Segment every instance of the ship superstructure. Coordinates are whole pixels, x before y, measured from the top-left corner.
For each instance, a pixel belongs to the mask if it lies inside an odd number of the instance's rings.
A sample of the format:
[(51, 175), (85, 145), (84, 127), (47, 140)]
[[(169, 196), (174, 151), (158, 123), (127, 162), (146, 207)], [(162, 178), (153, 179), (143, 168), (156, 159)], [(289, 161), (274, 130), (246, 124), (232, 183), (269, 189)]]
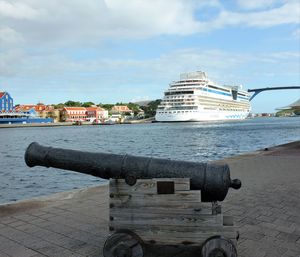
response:
[(171, 83), (167, 91), (165, 91), (163, 100), (157, 109), (155, 119), (158, 121), (166, 122), (179, 121), (211, 121), (220, 120), (241, 119), (245, 119), (248, 115), (251, 109), (250, 102), (249, 103), (250, 96), (247, 91), (243, 90), (241, 86), (223, 86), (217, 85), (208, 79), (206, 73), (201, 71), (195, 71), (197, 72), (184, 73), (180, 75), (180, 80), (175, 82)]

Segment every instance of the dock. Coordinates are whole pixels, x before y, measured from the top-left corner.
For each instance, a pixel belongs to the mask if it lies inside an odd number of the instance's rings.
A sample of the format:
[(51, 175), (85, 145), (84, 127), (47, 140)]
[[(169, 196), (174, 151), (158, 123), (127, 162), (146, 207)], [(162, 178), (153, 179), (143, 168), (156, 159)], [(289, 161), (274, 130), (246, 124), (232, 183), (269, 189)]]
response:
[(75, 125), (71, 122), (57, 122), (55, 123), (22, 123), (4, 124), (0, 124), (0, 129), (3, 128), (3, 129), (12, 128), (22, 128), (31, 127), (29, 128), (36, 127), (54, 127), (67, 126), (71, 126)]
[[(237, 156), (223, 160), (230, 165), (232, 178), (239, 178), (242, 182), (242, 188), (238, 190), (230, 190), (222, 206), (224, 213), (233, 216), (240, 235), (237, 248), (239, 257), (295, 257), (300, 256), (300, 141), (291, 143)], [(102, 257), (102, 247), (108, 235), (109, 197), (107, 184), (99, 186), (37, 198), (10, 204), (0, 205), (0, 257)], [(146, 257), (199, 257), (199, 248), (187, 246), (183, 247), (155, 246), (147, 245), (146, 250)]]

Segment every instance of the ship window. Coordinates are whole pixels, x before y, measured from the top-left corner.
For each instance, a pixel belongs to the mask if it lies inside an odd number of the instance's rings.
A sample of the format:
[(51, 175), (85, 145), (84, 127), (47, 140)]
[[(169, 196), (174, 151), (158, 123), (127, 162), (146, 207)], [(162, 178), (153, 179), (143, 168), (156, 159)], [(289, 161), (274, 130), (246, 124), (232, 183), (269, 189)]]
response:
[(219, 90), (226, 92), (229, 92), (229, 90), (228, 90), (214, 86), (210, 85), (207, 86), (210, 88), (211, 88)]

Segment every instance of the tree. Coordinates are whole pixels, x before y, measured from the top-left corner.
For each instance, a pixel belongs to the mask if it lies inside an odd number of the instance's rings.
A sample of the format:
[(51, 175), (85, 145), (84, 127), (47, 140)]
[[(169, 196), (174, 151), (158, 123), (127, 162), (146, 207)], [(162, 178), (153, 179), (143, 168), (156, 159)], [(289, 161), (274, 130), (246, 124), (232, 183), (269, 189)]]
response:
[(147, 106), (141, 106), (141, 109), (144, 110), (145, 114), (146, 119), (147, 118), (155, 116), (156, 112), (156, 110), (161, 101), (161, 99), (157, 99), (157, 100), (149, 102)]
[(294, 109), (294, 114), (296, 115), (300, 115), (300, 109), (296, 109), (295, 111)]
[(137, 115), (140, 110), (139, 105), (138, 105), (134, 103), (128, 102), (130, 103), (126, 104), (128, 108), (134, 112), (134, 115)]
[(114, 105), (115, 104), (101, 104), (97, 105), (109, 111), (111, 110)]
[(64, 103), (60, 103), (58, 104), (54, 105), (56, 104), (52, 105), (54, 106), (54, 109), (61, 109), (66, 105)]
[(286, 109), (288, 110), (283, 110), (279, 111), (276, 113), (276, 117), (286, 116), (290, 116), (293, 115), (293, 110), (291, 109)]
[(77, 102), (69, 100), (70, 101), (65, 102), (65, 104), (64, 105), (68, 107), (81, 107), (81, 103), (77, 101)]
[(80, 105), (83, 107), (91, 107), (92, 105), (96, 105), (92, 102), (85, 102)]

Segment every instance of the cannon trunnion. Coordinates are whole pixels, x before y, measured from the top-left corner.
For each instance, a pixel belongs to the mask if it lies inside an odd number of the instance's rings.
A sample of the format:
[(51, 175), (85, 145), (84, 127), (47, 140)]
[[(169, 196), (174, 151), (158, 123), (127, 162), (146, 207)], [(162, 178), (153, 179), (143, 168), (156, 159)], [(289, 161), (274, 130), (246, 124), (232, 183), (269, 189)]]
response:
[(151, 158), (112, 154), (83, 152), (42, 146), (36, 143), (32, 143), (28, 147), (25, 154), (25, 162), (30, 168), (36, 165), (70, 170), (95, 176), (109, 180), (109, 227), (110, 235), (104, 244), (103, 251), (104, 257), (144, 257), (144, 244), (159, 245), (186, 245), (199, 246), (199, 257), (237, 257), (236, 249), (237, 233), (233, 223), (233, 218), (222, 214), (221, 205), (216, 201), (224, 201), (229, 188), (239, 189), (242, 183), (237, 179), (231, 181), (229, 165), (221, 165)]

